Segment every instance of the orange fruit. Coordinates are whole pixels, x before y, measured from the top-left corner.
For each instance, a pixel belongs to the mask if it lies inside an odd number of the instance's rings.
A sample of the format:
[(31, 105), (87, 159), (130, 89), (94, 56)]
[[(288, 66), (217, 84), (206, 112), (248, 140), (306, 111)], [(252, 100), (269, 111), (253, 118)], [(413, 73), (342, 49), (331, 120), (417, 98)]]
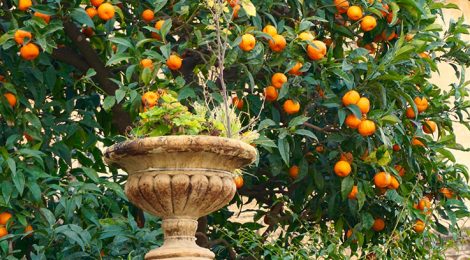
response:
[(398, 172), (400, 177), (403, 177), (405, 174), (406, 173), (404, 168), (400, 165), (395, 165), (394, 167), (397, 172)]
[(324, 151), (324, 146), (323, 145), (319, 145), (315, 147), (316, 152), (321, 153)]
[(4, 212), (0, 213), (0, 225), (6, 225), (8, 221), (12, 218), (12, 214), (8, 212)]
[(170, 55), (166, 62), (167, 66), (172, 70), (177, 70), (181, 68), (182, 64), (182, 60), (179, 56), (172, 54), (174, 55)]
[(334, 169), (334, 171), (336, 175), (340, 177), (344, 177), (348, 176), (351, 172), (351, 166), (349, 162), (345, 161), (339, 161), (335, 164)]
[(394, 189), (394, 190), (398, 189), (400, 184), (399, 183), (395, 176), (391, 175), (391, 181), (389, 186), (387, 187), (390, 189)]
[(359, 125), (361, 122), (361, 120), (357, 118), (354, 114), (350, 114), (346, 117), (345, 122), (345, 123), (349, 128), (356, 129), (357, 129)]
[(416, 115), (412, 107), (408, 107), (406, 110), (406, 117), (410, 119), (414, 119), (416, 116)]
[(430, 134), (434, 133), (437, 127), (437, 125), (434, 121), (428, 120), (426, 120), (423, 124), (422, 128), (425, 133)]
[(297, 179), (299, 172), (299, 167), (296, 165), (292, 166), (289, 170), (289, 176), (293, 179)]
[(44, 14), (39, 12), (35, 12), (34, 15), (35, 17), (39, 17), (40, 18), (47, 24), (50, 22), (51, 16), (49, 15)]
[(307, 53), (310, 59), (315, 60), (319, 60), (323, 58), (326, 54), (327, 50), (326, 44), (325, 43), (321, 41), (315, 40), (314, 42), (313, 40), (311, 45), (309, 44), (307, 48)]
[(358, 188), (357, 185), (354, 185), (351, 191), (348, 195), (347, 197), (352, 200), (357, 199)]
[(115, 10), (113, 5), (109, 3), (102, 3), (98, 8), (98, 15), (101, 19), (106, 21), (111, 19), (113, 18), (115, 14)]
[(96, 7), (98, 7), (105, 1), (103, 0), (90, 0), (91, 4)]
[(376, 27), (377, 23), (376, 18), (373, 17), (368, 15), (363, 18), (360, 25), (362, 30), (366, 32), (373, 30)]
[(405, 35), (405, 40), (409, 42), (409, 41), (413, 40), (414, 36), (414, 35), (409, 33)]
[(4, 237), (4, 236), (8, 235), (8, 231), (7, 230), (4, 226), (0, 226), (0, 238)]
[(352, 6), (348, 8), (347, 13), (348, 18), (354, 21), (356, 21), (362, 18), (363, 16), (363, 12), (361, 8), (362, 7), (356, 6)]
[(344, 106), (347, 106), (352, 104), (356, 104), (359, 102), (360, 98), (360, 96), (358, 92), (354, 90), (349, 90), (342, 98), (342, 102)]
[(425, 144), (418, 139), (419, 138), (413, 137), (412, 142), (411, 142), (413, 146), (418, 146), (425, 147)]
[(430, 209), (431, 207), (431, 203), (428, 197), (423, 197), (418, 203), (418, 204), (417, 208), (422, 211), (426, 211)]
[(369, 112), (370, 110), (370, 103), (369, 99), (365, 97), (361, 97), (357, 103), (356, 104), (359, 108), (362, 113), (365, 114)]
[(334, 0), (334, 5), (335, 5), (337, 9), (340, 14), (345, 13), (346, 13), (350, 5), (348, 1), (346, 0)]
[(278, 96), (278, 93), (275, 87), (271, 86), (269, 86), (264, 89), (264, 93), (266, 100), (271, 102), (277, 100)]
[(85, 8), (87, 9), (85, 10), (89, 17), (92, 19), (98, 14), (98, 12), (95, 7), (87, 7), (89, 8)]
[(290, 99), (289, 99), (284, 102), (283, 107), (284, 111), (288, 114), (294, 114), (298, 112), (299, 112), (300, 108), (300, 103), (296, 101), (294, 101)]
[(244, 51), (249, 51), (253, 50), (256, 45), (256, 41), (255, 37), (251, 34), (247, 33), (242, 36), (242, 39), (239, 45), (240, 49), (241, 49)]
[(239, 0), (227, 0), (227, 1), (231, 7), (233, 7), (238, 4)]
[(276, 35), (277, 35), (277, 31), (276, 27), (275, 27), (271, 25), (268, 25), (264, 27), (262, 31), (267, 34), (273, 37)]
[(340, 161), (345, 161), (351, 164), (352, 163), (354, 159), (352, 153), (348, 152), (342, 153), (341, 153), (340, 157)]
[(389, 173), (383, 172), (378, 172), (374, 177), (374, 183), (376, 187), (381, 188), (385, 188), (389, 186), (391, 182), (391, 176)]
[(156, 92), (150, 91), (149, 91), (145, 93), (144, 94), (142, 97), (142, 103), (144, 106), (145, 107), (153, 107), (157, 104), (159, 97), (159, 96)]
[(394, 144), (393, 147), (393, 151), (397, 152), (398, 151), (401, 149), (399, 145), (398, 144)]
[(18, 3), (18, 9), (22, 11), (26, 11), (28, 9), (32, 6), (32, 1), (30, 0), (19, 0)]
[(143, 59), (140, 61), (140, 65), (142, 68), (146, 68), (153, 69), (153, 63), (151, 59), (145, 58), (147, 59)]
[(370, 55), (371, 54), (374, 54), (376, 51), (376, 49), (374, 45), (370, 43), (366, 44), (362, 47), (364, 48), (368, 50), (369, 50)]
[(6, 93), (5, 92), (4, 96), (7, 100), (9, 104), (12, 108), (15, 106), (16, 106), (17, 100), (16, 96), (12, 93), (8, 93), (10, 92)]
[(155, 16), (154, 17), (154, 13), (151, 9), (147, 9), (143, 11), (141, 15), (142, 19), (146, 22), (147, 22), (147, 23), (152, 21), (153, 20)]
[(273, 40), (269, 40), (269, 45), (271, 50), (275, 52), (282, 52), (285, 48), (287, 43), (285, 39), (282, 35), (275, 35), (274, 37), (273, 35)]
[(90, 37), (94, 35), (94, 32), (92, 28), (91, 27), (87, 27), (82, 29), (82, 33), (86, 35), (84, 36)]
[(346, 237), (349, 238), (352, 236), (353, 232), (353, 230), (351, 229), (349, 229), (346, 234)]
[(25, 233), (33, 231), (33, 227), (31, 225), (27, 225), (24, 230), (24, 234)]
[(276, 73), (272, 76), (271, 81), (272, 85), (276, 88), (278, 89), (282, 88), (283, 84), (287, 82), (288, 80), (286, 75), (282, 73)]
[(237, 4), (237, 6), (236, 4), (233, 8), (233, 12), (232, 17), (235, 18), (233, 19), (238, 18), (238, 14), (240, 9), (241, 9), (241, 6)]
[(302, 72), (300, 70), (302, 69), (303, 65), (301, 62), (297, 62), (294, 66), (294, 67), (289, 70), (289, 74), (295, 75), (298, 76), (302, 75)]
[(237, 189), (239, 189), (243, 187), (244, 183), (243, 177), (241, 175), (237, 175), (234, 179), (235, 184)]
[(24, 133), (24, 137), (28, 142), (32, 142), (34, 140), (33, 137), (32, 137), (28, 134), (26, 132)]
[(39, 53), (39, 48), (36, 44), (32, 43), (28, 43), (20, 48), (20, 55), (23, 59), (28, 60), (33, 60), (38, 57)]
[[(154, 28), (158, 30), (162, 30), (161, 29), (165, 22), (165, 20), (160, 20), (155, 23)], [(158, 33), (152, 32), (152, 37), (158, 40), (161, 40), (161, 36)]]
[(450, 189), (443, 187), (445, 188), (441, 188), (439, 191), (443, 196), (449, 199), (453, 198), (454, 196), (454, 192)]
[(425, 97), (419, 98), (421, 97), (416, 97), (414, 100), (415, 103), (417, 107), (418, 112), (421, 113), (425, 111), (428, 107), (428, 102), (426, 98)]
[(234, 105), (238, 108), (236, 109), (242, 110), (242, 109), (244, 105), (244, 101), (235, 96), (236, 97), (233, 97), (232, 101), (233, 105)]
[(388, 32), (384, 30), (381, 35), (383, 40), (390, 41), (394, 39), (394, 38), (398, 37), (398, 36), (395, 31)]
[(414, 231), (418, 233), (422, 233), (424, 231), (425, 227), (425, 223), (421, 220), (416, 220), (416, 221), (413, 227)]
[(376, 218), (374, 221), (374, 223), (372, 227), (373, 230), (377, 232), (378, 232), (382, 231), (385, 227), (385, 223), (383, 219), (379, 218)]
[(430, 58), (430, 56), (427, 52), (423, 52), (418, 54), (421, 58)]
[(313, 41), (315, 37), (314, 36), (311, 32), (307, 31), (305, 32), (301, 32), (298, 36), (298, 38), (302, 40), (303, 41)]
[(32, 39), (32, 34), (30, 32), (23, 30), (19, 29), (17, 30), (16, 30), (14, 35), (14, 39), (17, 44), (24, 44), (24, 39), (27, 38), (30, 40)]
[(358, 130), (359, 134), (360, 134), (365, 137), (365, 136), (369, 136), (374, 134), (376, 130), (376, 127), (374, 122), (370, 120), (365, 119), (364, 118), (358, 126)]

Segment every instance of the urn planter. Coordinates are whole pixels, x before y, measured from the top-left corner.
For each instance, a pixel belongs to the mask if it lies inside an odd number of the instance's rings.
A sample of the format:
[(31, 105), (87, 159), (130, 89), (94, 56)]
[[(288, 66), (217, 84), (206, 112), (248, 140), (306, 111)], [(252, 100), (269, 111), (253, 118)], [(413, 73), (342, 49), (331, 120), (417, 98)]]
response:
[(234, 196), (236, 189), (233, 179), (233, 172), (238, 169), (251, 164), (256, 158), (256, 150), (251, 146), (238, 140), (211, 136), (164, 136), (131, 140), (116, 144), (107, 149), (105, 153), (105, 159), (107, 163), (117, 165), (126, 171), (129, 175), (125, 188), (125, 192), (130, 202), (149, 213), (162, 218), (162, 227), (164, 234), (164, 242), (162, 246), (147, 253), (145, 260), (156, 259), (212, 259), (216, 256), (210, 250), (198, 246), (195, 242), (195, 234), (197, 227), (197, 219), (213, 212), (228, 204)]

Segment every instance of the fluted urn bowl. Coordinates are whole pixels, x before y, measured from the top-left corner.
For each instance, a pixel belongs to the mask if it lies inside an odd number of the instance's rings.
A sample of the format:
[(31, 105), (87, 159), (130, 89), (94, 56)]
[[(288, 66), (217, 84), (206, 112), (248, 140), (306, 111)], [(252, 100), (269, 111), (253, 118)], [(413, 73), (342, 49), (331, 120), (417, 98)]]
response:
[(129, 175), (125, 188), (126, 195), (131, 202), (140, 208), (149, 213), (162, 218), (162, 228), (164, 232), (164, 242), (162, 246), (147, 253), (144, 259), (212, 259), (216, 256), (209, 250), (198, 246), (195, 242), (195, 234), (197, 227), (197, 219), (213, 212), (228, 204), (234, 196), (236, 189), (233, 179), (233, 171), (252, 163), (256, 157), (256, 150), (251, 146), (238, 140), (211, 136), (161, 136), (132, 140), (116, 144), (107, 149), (105, 153), (105, 159), (107, 163), (117, 165), (126, 171)]

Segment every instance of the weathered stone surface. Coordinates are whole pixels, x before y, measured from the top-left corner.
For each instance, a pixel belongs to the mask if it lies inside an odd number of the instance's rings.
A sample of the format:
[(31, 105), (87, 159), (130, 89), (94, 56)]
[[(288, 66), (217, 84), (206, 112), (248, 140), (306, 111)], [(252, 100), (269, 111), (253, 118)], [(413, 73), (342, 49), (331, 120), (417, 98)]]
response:
[(144, 259), (176, 259), (181, 260), (212, 259), (216, 256), (209, 250), (196, 245), (195, 238), (198, 218), (215, 211), (226, 205), (233, 197), (236, 191), (232, 174), (234, 170), (241, 168), (253, 162), (256, 158), (256, 151), (253, 147), (238, 140), (208, 136), (165, 136), (161, 137), (138, 139), (117, 144), (107, 149), (105, 153), (105, 160), (109, 163), (118, 165), (127, 171), (129, 176), (125, 189), (126, 194), (131, 202), (149, 213), (163, 218), (162, 228), (164, 232), (164, 243), (162, 247), (152, 250), (146, 255)]

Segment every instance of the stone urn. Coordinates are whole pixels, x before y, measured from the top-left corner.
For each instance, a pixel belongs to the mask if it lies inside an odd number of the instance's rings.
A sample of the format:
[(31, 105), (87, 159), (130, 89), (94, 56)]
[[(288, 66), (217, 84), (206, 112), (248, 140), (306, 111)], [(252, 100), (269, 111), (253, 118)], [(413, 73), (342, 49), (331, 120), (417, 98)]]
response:
[(147, 253), (144, 259), (168, 259), (189, 260), (214, 259), (214, 253), (197, 245), (195, 235), (198, 224), (197, 219), (213, 212), (227, 205), (234, 196), (236, 189), (233, 179), (233, 171), (248, 165), (255, 161), (257, 154), (256, 149), (249, 145), (238, 140), (211, 136), (163, 136), (132, 140), (116, 144), (107, 149), (105, 153), (105, 159), (107, 163), (117, 165), (126, 171), (129, 175), (125, 188), (125, 192), (130, 202), (149, 213), (162, 218), (162, 227), (164, 234), (164, 242), (162, 246)]

